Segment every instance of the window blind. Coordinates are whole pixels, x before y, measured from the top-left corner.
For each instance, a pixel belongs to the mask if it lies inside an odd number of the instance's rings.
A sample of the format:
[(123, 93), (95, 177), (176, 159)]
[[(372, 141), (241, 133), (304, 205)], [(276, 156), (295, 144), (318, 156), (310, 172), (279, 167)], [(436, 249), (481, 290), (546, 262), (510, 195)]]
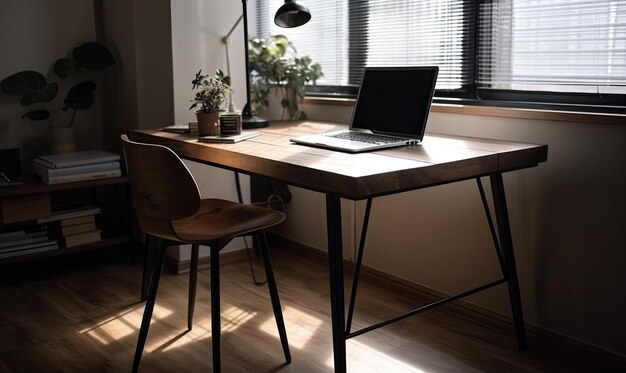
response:
[(303, 26), (287, 29), (276, 26), (273, 21), (276, 10), (285, 2), (281, 0), (259, 0), (257, 4), (257, 37), (263, 37), (281, 34), (287, 36), (300, 56), (308, 54), (322, 66), (324, 75), (316, 84), (343, 86), (348, 85), (348, 45), (347, 1), (329, 1), (320, 0), (306, 1), (307, 6), (311, 12), (312, 16), (311, 20)]
[(626, 94), (626, 1), (590, 0), (501, 0), (497, 1), (483, 1), (479, 8), (478, 88), (493, 89), (554, 92), (570, 92), (594, 94)]
[(389, 66), (436, 65), (440, 67), (437, 89), (462, 90), (473, 81), (474, 59), (474, 41), (472, 29), (475, 17), (473, 1), (457, 0), (390, 1), (386, 0), (305, 0), (312, 15), (311, 22), (298, 28), (282, 29), (273, 24), (274, 11), (284, 2), (279, 0), (257, 1), (257, 35), (285, 34), (295, 46), (299, 54), (309, 54), (322, 66), (324, 77), (317, 81), (317, 85), (342, 86), (358, 86), (364, 66)]
[(293, 42), (299, 53), (311, 55), (322, 67), (325, 76), (316, 82), (333, 92), (346, 93), (345, 87), (358, 87), (364, 66), (436, 65), (440, 67), (436, 97), (458, 97), (465, 103), (545, 108), (549, 106), (569, 110), (605, 110), (624, 111), (626, 90), (626, 0), (335, 0), (304, 0), (313, 15), (309, 24), (293, 29), (281, 29), (273, 24), (274, 11), (284, 2), (279, 0), (257, 0), (257, 35), (284, 34)]

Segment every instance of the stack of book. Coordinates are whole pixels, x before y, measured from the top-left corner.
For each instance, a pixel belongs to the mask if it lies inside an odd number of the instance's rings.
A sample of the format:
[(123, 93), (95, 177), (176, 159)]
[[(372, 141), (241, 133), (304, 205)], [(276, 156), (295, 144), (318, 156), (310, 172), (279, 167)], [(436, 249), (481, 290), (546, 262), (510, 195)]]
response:
[(48, 237), (47, 226), (40, 226), (32, 228), (1, 233), (0, 234), (0, 258), (4, 258), (44, 251), (58, 249), (58, 245), (57, 241)]
[(101, 241), (101, 230), (96, 227), (95, 215), (101, 212), (100, 208), (96, 206), (82, 206), (82, 207), (57, 211), (53, 212), (50, 217), (38, 220), (38, 223), (46, 223), (56, 221), (60, 221), (60, 232), (62, 237), (65, 242), (65, 247), (72, 247), (95, 242)]
[(33, 160), (34, 171), (41, 179), (45, 184), (56, 184), (106, 178), (117, 177), (121, 176), (120, 161), (120, 156), (117, 154), (99, 150), (89, 150), (76, 152), (39, 156)]
[(71, 247), (89, 243), (101, 241), (101, 231), (95, 227), (95, 215), (87, 215), (82, 217), (70, 218), (61, 220), (61, 233), (65, 241), (66, 247)]

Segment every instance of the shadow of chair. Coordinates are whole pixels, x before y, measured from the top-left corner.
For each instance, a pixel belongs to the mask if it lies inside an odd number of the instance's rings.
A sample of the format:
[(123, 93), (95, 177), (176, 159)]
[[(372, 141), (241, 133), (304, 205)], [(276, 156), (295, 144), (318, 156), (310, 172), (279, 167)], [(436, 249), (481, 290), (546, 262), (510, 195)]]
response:
[(272, 306), (286, 362), (290, 363), (291, 359), (280, 301), (270, 261), (264, 229), (277, 225), (286, 219), (283, 213), (266, 208), (218, 199), (202, 199), (194, 178), (179, 157), (167, 147), (130, 141), (126, 135), (121, 135), (122, 143), (129, 177), (133, 206), (140, 226), (149, 238), (156, 238), (158, 243), (155, 248), (157, 259), (153, 271), (135, 353), (132, 371), (137, 372), (146, 341), (168, 244), (192, 244), (188, 305), (188, 330), (192, 330), (198, 266), (199, 245), (210, 246), (211, 320), (213, 371), (218, 373), (221, 367), (220, 348), (221, 321), (220, 312), (219, 253), (233, 238), (244, 235), (255, 235), (264, 264)]

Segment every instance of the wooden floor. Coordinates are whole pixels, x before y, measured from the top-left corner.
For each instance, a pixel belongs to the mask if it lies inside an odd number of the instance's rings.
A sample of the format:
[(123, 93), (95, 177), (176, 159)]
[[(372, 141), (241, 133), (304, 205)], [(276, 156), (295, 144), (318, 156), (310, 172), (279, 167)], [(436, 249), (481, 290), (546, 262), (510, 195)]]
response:
[[(0, 268), (0, 372), (126, 372), (130, 370), (144, 303), (138, 301), (141, 267), (131, 265), (128, 257), (96, 253), (61, 257), (51, 261)], [(280, 249), (273, 252), (274, 265), (283, 307), (293, 360), (290, 365), (285, 366), (266, 287), (253, 285), (248, 263), (244, 261), (222, 266), (223, 372), (332, 372), (332, 353), (330, 332), (327, 269), (324, 264)], [(439, 309), (430, 311), (347, 341), (348, 372), (571, 372), (594, 371), (594, 368), (576, 366), (567, 359), (548, 355), (535, 350), (520, 352), (510, 331), (502, 332), (483, 327)], [(195, 323), (192, 332), (186, 332), (187, 276), (163, 275), (152, 324), (140, 368), (144, 372), (182, 372), (211, 371), (211, 348), (209, 306), (209, 272), (203, 270), (199, 276)], [(360, 290), (355, 323), (357, 327), (409, 309), (416, 301), (367, 283)], [(256, 274), (263, 279), (260, 269)]]

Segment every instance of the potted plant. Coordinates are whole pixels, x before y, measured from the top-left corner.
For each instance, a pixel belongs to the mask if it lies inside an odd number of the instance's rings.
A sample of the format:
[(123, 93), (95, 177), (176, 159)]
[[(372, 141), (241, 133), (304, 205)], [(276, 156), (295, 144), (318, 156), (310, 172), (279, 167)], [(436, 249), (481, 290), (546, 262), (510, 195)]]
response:
[(197, 91), (192, 101), (193, 103), (188, 110), (196, 109), (195, 111), (197, 118), (199, 134), (203, 136), (215, 136), (219, 134), (219, 113), (224, 110), (224, 106), (227, 98), (226, 95), (233, 92), (230, 77), (225, 75), (220, 69), (217, 69), (216, 74), (212, 76), (208, 74), (203, 75), (201, 69), (196, 75), (192, 83), (192, 89)]
[[(77, 111), (90, 109), (95, 101), (94, 93), (97, 87), (93, 81), (82, 81), (69, 88), (61, 105), (58, 101), (54, 101), (60, 90), (60, 82), (48, 82), (43, 74), (30, 70), (25, 70), (4, 78), (0, 83), (0, 90), (6, 94), (21, 97), (20, 102), (22, 106), (36, 105), (36, 108), (23, 114), (22, 118), (26, 118), (37, 121), (46, 121), (51, 129), (53, 153), (66, 152), (75, 150), (73, 127)], [(62, 58), (56, 61), (53, 66), (55, 76), (62, 80), (72, 74), (82, 70), (100, 70), (116, 64), (112, 54), (104, 45), (94, 42), (87, 42), (72, 50), (72, 58)], [(63, 118), (60, 113), (68, 111), (72, 111), (69, 119)], [(51, 112), (59, 115), (54, 121), (51, 116)], [(57, 109), (49, 108), (58, 104)]]
[(323, 75), (320, 64), (314, 62), (310, 56), (298, 57), (295, 47), (285, 35), (272, 35), (265, 38), (251, 38), (250, 43), (250, 69), (252, 73), (252, 85), (254, 96), (253, 102), (255, 110), (261, 114), (267, 109), (270, 100), (270, 90), (274, 88), (278, 89), (282, 110), (281, 119), (289, 119), (296, 120), (305, 118), (306, 114), (298, 108), (298, 101), (304, 98), (305, 94), (304, 88), (305, 83), (314, 82)]

